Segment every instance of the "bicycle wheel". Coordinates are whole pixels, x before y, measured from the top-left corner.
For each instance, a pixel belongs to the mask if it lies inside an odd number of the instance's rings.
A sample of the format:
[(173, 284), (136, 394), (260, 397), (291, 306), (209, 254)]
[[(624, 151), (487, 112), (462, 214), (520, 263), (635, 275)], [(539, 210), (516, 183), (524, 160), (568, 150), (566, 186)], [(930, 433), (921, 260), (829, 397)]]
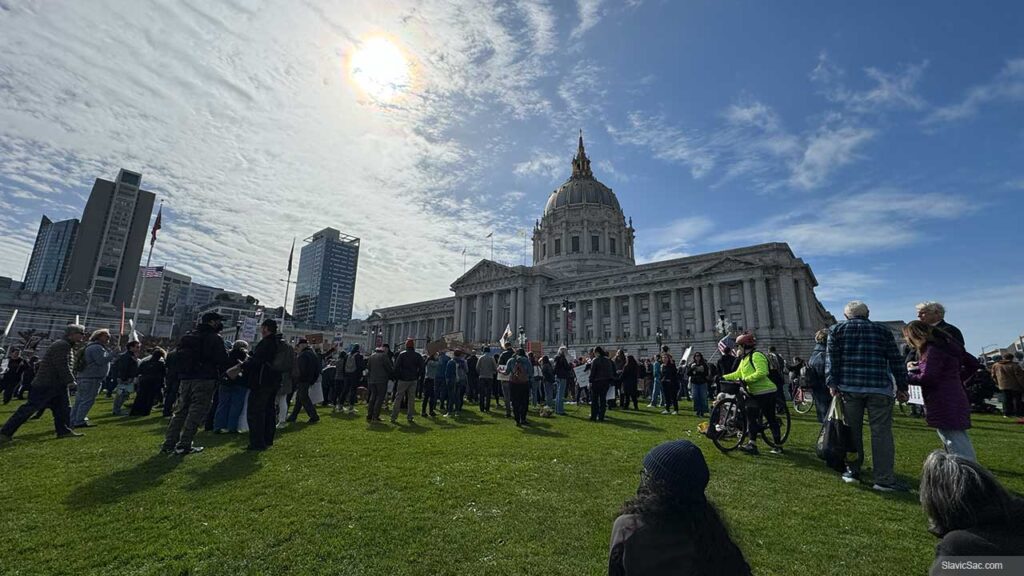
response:
[(746, 431), (746, 419), (743, 411), (735, 399), (727, 398), (716, 403), (712, 408), (709, 425), (714, 427), (710, 435), (715, 446), (722, 452), (729, 452), (739, 447), (745, 439)]
[(813, 406), (813, 394), (810, 390), (806, 390), (802, 388), (797, 388), (793, 396), (793, 402), (795, 411), (800, 414), (805, 414), (809, 412)]
[(777, 398), (776, 405), (777, 418), (780, 424), (780, 442), (777, 444), (773, 441), (771, 431), (762, 415), (761, 437), (769, 446), (782, 446), (787, 441), (790, 432), (791, 416), (786, 402)]

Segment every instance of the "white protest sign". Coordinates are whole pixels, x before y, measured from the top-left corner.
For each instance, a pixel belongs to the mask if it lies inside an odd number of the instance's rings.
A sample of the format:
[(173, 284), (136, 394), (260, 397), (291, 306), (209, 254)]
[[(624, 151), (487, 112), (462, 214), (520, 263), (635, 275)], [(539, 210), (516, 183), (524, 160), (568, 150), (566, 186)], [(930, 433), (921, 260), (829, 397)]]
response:
[(909, 397), (907, 404), (924, 405), (922, 390), (921, 386), (917, 385), (909, 385), (908, 389)]
[(588, 365), (584, 364), (574, 368), (574, 371), (576, 378), (577, 383), (580, 388), (586, 388), (590, 386), (589, 377), (589, 372), (585, 370)]

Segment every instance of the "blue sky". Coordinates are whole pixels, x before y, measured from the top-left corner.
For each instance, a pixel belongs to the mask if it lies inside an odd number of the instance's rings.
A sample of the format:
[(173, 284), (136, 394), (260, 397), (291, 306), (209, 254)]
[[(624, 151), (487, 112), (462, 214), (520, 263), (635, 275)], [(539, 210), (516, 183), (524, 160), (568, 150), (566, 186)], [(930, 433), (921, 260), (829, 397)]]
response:
[[(547, 195), (568, 176), (577, 130), (583, 128), (596, 176), (614, 189), (637, 229), (637, 252), (644, 262), (769, 241), (787, 241), (816, 271), (819, 298), (838, 316), (845, 300), (864, 298), (877, 318), (910, 320), (916, 301), (940, 299), (975, 351), (990, 344), (1005, 345), (1024, 330), (1024, 274), (1019, 233), (1024, 180), (1024, 8), (1017, 2), (808, 2), (542, 1), (308, 1), (282, 4), (249, 0), (162, 3), (115, 1), (38, 3), (0, 0), (0, 234), (0, 274), (20, 277), (41, 212), (55, 219), (78, 216), (93, 177), (112, 178), (121, 166), (143, 172), (145, 184), (168, 202), (155, 259), (204, 281), (251, 293), (269, 303), (280, 301), (289, 241), (329, 225), (363, 238), (355, 310), (442, 296), (462, 270), (462, 246), (475, 258), (488, 255), (487, 232), (495, 231), (497, 259), (519, 263), (523, 251), (517, 234), (538, 218)], [(352, 56), (381, 36), (399, 48), (410, 66), (396, 97), (385, 101), (353, 77)]]

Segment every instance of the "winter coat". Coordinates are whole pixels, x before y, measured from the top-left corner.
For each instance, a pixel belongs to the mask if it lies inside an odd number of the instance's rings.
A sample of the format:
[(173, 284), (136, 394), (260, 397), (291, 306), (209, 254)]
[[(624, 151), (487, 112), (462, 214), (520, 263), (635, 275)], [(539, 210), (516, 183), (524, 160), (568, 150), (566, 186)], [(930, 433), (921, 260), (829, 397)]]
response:
[(1015, 362), (1010, 360), (1002, 360), (991, 366), (991, 373), (996, 382), (999, 389), (1004, 391), (1009, 390), (1024, 391), (1024, 368)]
[(477, 363), (477, 370), (480, 378), (493, 380), (496, 376), (497, 372), (497, 362), (491, 354), (484, 354), (479, 359)]
[(307, 347), (296, 357), (299, 373), (299, 383), (305, 385), (312, 385), (320, 374), (322, 369), (320, 357), (312, 348)]
[[(208, 324), (199, 324), (195, 330), (182, 337), (177, 350), (179, 354), (178, 376), (180, 380), (218, 380), (220, 375), (232, 365), (226, 351), (223, 338)], [(195, 350), (181, 345), (185, 343), (196, 344)]]
[(126, 350), (117, 360), (114, 366), (115, 374), (113, 376), (119, 380), (130, 380), (139, 375), (139, 362), (131, 351)]
[(404, 381), (412, 381), (416, 380), (423, 369), (424, 362), (423, 358), (419, 353), (412, 349), (406, 349), (398, 355), (395, 366), (395, 376), (397, 380)]
[(710, 366), (705, 362), (700, 363), (691, 363), (687, 368), (686, 373), (689, 379), (690, 383), (696, 385), (707, 384), (710, 378)]
[(613, 362), (606, 356), (598, 356), (590, 363), (590, 379), (591, 383), (599, 382), (609, 384), (613, 383), (616, 378), (616, 370)]
[(281, 334), (275, 334), (259, 341), (252, 353), (243, 365), (242, 371), (246, 375), (247, 383), (251, 390), (276, 390), (281, 387), (282, 373), (273, 369), (273, 363), (278, 351), (278, 347), (284, 345)]
[[(645, 524), (640, 515), (626, 514), (618, 517), (613, 524), (610, 546), (608, 572), (609, 576), (659, 576), (699, 574), (695, 564), (695, 556), (708, 552), (696, 549), (693, 539), (677, 530), (666, 530)], [(719, 573), (741, 576), (749, 576), (751, 572), (739, 548), (733, 542), (724, 542), (726, 549), (715, 552), (729, 565), (719, 565)]]
[(554, 368), (550, 362), (546, 363), (542, 363), (541, 367), (542, 375), (543, 380), (547, 383), (553, 383), (556, 379), (555, 372)]
[(816, 391), (824, 392), (826, 387), (825, 383), (826, 369), (825, 371), (826, 359), (826, 343), (816, 343), (815, 347), (810, 357), (806, 363), (804, 386)]
[(65, 388), (76, 382), (72, 371), (74, 359), (73, 346), (70, 340), (63, 338), (50, 345), (37, 367), (32, 383), (32, 388)]
[(85, 367), (77, 376), (81, 379), (98, 379), (102, 380), (108, 376), (111, 363), (117, 358), (117, 354), (114, 350), (109, 350), (99, 342), (90, 342), (86, 347), (83, 353), (85, 362)]
[(159, 388), (163, 383), (167, 371), (164, 361), (151, 358), (139, 364), (138, 375), (140, 389), (144, 385)]
[(565, 355), (560, 354), (555, 356), (554, 365), (555, 374), (556, 378), (569, 379), (573, 370), (573, 369)]
[(636, 386), (639, 378), (639, 365), (634, 363), (632, 364), (625, 364), (620, 373), (620, 379), (623, 387), (630, 386)]
[(947, 557), (1020, 556), (1024, 555), (1024, 502), (1017, 499), (1010, 506), (1009, 519), (1006, 513), (995, 510), (983, 510), (978, 513), (975, 525), (968, 528), (953, 530), (941, 535), (942, 539), (936, 547), (936, 560), (929, 573), (934, 576), (949, 573), (941, 569), (941, 557)]
[(963, 350), (956, 342), (930, 344), (924, 352), (918, 365), (919, 370), (908, 374), (908, 382), (921, 386), (926, 411), (925, 418), (927, 424), (934, 428), (954, 430), (965, 430), (970, 428), (970, 403), (961, 380), (961, 366), (973, 362), (973, 366), (977, 367), (977, 361)]
[(369, 371), (367, 378), (367, 384), (386, 384), (390, 378), (393, 371), (393, 365), (389, 356), (382, 352), (374, 352), (367, 361), (367, 367)]

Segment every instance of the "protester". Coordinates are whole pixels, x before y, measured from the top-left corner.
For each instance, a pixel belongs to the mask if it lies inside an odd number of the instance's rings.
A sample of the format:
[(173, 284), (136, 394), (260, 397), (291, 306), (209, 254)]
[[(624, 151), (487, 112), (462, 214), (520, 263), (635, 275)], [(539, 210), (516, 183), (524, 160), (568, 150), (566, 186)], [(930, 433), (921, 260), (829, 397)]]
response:
[(461, 412), (463, 401), (463, 396), (468, 383), (468, 366), (466, 361), (464, 351), (456, 349), (453, 354), (453, 358), (447, 363), (445, 378), (448, 390), (447, 400), (447, 409), (443, 416), (445, 418), (458, 416)]
[(386, 394), (387, 384), (393, 370), (393, 362), (382, 346), (375, 349), (367, 360), (367, 382), (369, 395), (368, 410), (366, 421), (370, 424), (381, 421), (380, 415)]
[(661, 353), (656, 356), (653, 366), (652, 372), (653, 384), (652, 382), (653, 389), (648, 407), (653, 407), (655, 408), (663, 406), (663, 395), (662, 376), (663, 366)]
[(730, 537), (728, 529), (713, 503), (706, 498), (705, 491), (710, 479), (710, 472), (702, 453), (694, 444), (686, 440), (664, 442), (651, 449), (644, 458), (640, 482), (636, 496), (624, 505), (612, 528), (608, 572), (609, 576), (657, 576), (668, 575), (749, 576), (751, 572), (742, 552)]
[(591, 409), (590, 420), (603, 422), (606, 415), (608, 390), (617, 377), (614, 363), (608, 358), (606, 350), (599, 346), (593, 349), (594, 358), (590, 364), (590, 371)]
[[(241, 418), (247, 417), (242, 412), (248, 391), (248, 381), (244, 372), (235, 379), (223, 378), (219, 384), (213, 426), (215, 433), (238, 433)], [(228, 355), (232, 365), (243, 364), (248, 360), (248, 343), (243, 340), (238, 340), (233, 343), (232, 348)]]
[(556, 379), (555, 400), (554, 410), (557, 415), (565, 415), (565, 397), (568, 384), (573, 379), (573, 368), (570, 363), (568, 357), (568, 352), (566, 346), (561, 346), (559, 349), (554, 361), (554, 370)]
[(28, 366), (27, 360), (22, 358), (20, 349), (15, 348), (11, 350), (7, 360), (7, 366), (0, 378), (0, 389), (2, 389), (2, 396), (4, 405), (8, 404), (17, 391), (21, 384), (24, 373)]
[(521, 427), (527, 424), (527, 414), (529, 401), (530, 379), (532, 372), (532, 366), (523, 348), (519, 348), (509, 360), (505, 366), (505, 372), (508, 376), (509, 392), (507, 403), (511, 402), (516, 426)]
[(861, 301), (852, 301), (844, 307), (845, 320), (838, 323), (830, 329), (826, 347), (826, 383), (832, 396), (841, 395), (846, 423), (850, 428), (856, 456), (842, 475), (843, 482), (854, 483), (860, 482), (860, 471), (864, 461), (863, 436), (863, 417), (867, 411), (870, 429), (874, 478), (873, 489), (885, 492), (906, 491), (907, 487), (897, 482), (894, 469), (895, 451), (892, 429), (893, 398), (892, 389), (895, 384), (900, 401), (907, 401), (907, 376), (906, 367), (891, 331), (886, 326), (869, 321), (869, 307)]
[(639, 410), (638, 405), (638, 396), (639, 398), (638, 383), (639, 375), (640, 371), (638, 363), (633, 355), (627, 355), (625, 364), (620, 375), (622, 391), (622, 407), (628, 410), (630, 402), (632, 402), (634, 410)]
[(117, 356), (117, 351), (107, 348), (111, 338), (108, 329), (95, 330), (90, 337), (89, 343), (80, 354), (82, 354), (81, 369), (76, 376), (77, 384), (74, 407), (71, 412), (70, 420), (72, 428), (80, 428), (96, 426), (88, 420), (88, 413), (93, 405), (104, 380), (109, 374), (110, 366)]
[(210, 409), (214, 390), (221, 376), (231, 365), (221, 334), (224, 317), (215, 312), (208, 312), (203, 315), (199, 324), (180, 339), (178, 347), (180, 385), (174, 412), (168, 426), (161, 452), (183, 455), (201, 452), (204, 447), (192, 445), (192, 441), (199, 427), (205, 420)]
[(1024, 556), (1024, 501), (1008, 492), (989, 471), (970, 459), (936, 449), (924, 461), (920, 485), (920, 501), (929, 523), (929, 531), (941, 539), (936, 548), (936, 560), (929, 573), (933, 576), (949, 573), (942, 568), (941, 561), (944, 557), (999, 557)]
[(309, 395), (310, 389), (315, 383), (322, 369), (321, 361), (316, 351), (311, 348), (305, 338), (300, 338), (297, 343), (298, 355), (296, 359), (298, 370), (298, 380), (294, 382), (295, 400), (294, 410), (289, 418), (289, 422), (296, 422), (301, 411), (305, 410), (311, 425), (321, 421), (316, 408)]
[(703, 417), (708, 415), (708, 382), (710, 381), (711, 369), (700, 352), (696, 352), (693, 356), (692, 360), (686, 369), (686, 375), (693, 393), (694, 410), (697, 417)]
[(1024, 416), (1024, 403), (1022, 403), (1022, 393), (1024, 393), (1024, 368), (1017, 364), (1012, 353), (1007, 353), (991, 367), (991, 373), (1002, 395), (1004, 417)]
[(118, 358), (113, 367), (117, 383), (114, 391), (113, 414), (119, 416), (123, 415), (122, 408), (125, 401), (134, 392), (135, 382), (139, 372), (139, 358), (142, 345), (137, 341), (127, 343), (126, 351)]
[(415, 411), (415, 390), (418, 376), (424, 369), (424, 359), (415, 349), (415, 342), (412, 338), (405, 341), (405, 350), (398, 355), (395, 366), (395, 376), (397, 381), (396, 391), (390, 421), (396, 424), (402, 401), (406, 401), (407, 415), (407, 421), (413, 424)]
[(816, 412), (817, 419), (820, 424), (824, 424), (831, 402), (831, 396), (826, 385), (826, 348), (829, 332), (827, 328), (816, 331), (815, 338), (815, 346), (802, 371), (803, 386), (811, 390)]
[(479, 359), (476, 354), (469, 352), (466, 358), (468, 382), (467, 380), (466, 395), (470, 402), (477, 402), (477, 398), (479, 383), (479, 374), (477, 368)]
[(248, 357), (242, 367), (242, 372), (250, 389), (246, 418), (249, 431), (249, 444), (246, 450), (255, 451), (263, 451), (273, 445), (276, 428), (276, 397), (281, 384), (282, 373), (291, 369), (292, 354), (278, 332), (278, 323), (273, 319), (267, 318), (260, 324), (261, 338), (254, 350), (252, 355)]
[(552, 410), (555, 410), (556, 378), (553, 363), (549, 357), (545, 355), (541, 359), (540, 364), (541, 376), (544, 389), (544, 399), (546, 406)]
[(532, 351), (526, 354), (531, 363), (532, 372), (530, 382), (531, 380), (531, 400), (534, 406), (539, 406), (543, 401), (543, 372), (539, 359)]
[(428, 416), (427, 410), (429, 406), (429, 417), (436, 417), (435, 411), (437, 398), (436, 395), (436, 375), (438, 371), (438, 356), (435, 352), (427, 361), (424, 368), (424, 372), (425, 376), (424, 380), (422, 401), (421, 408), (421, 416), (426, 417)]
[(738, 367), (735, 372), (723, 375), (723, 380), (739, 380), (743, 382), (749, 395), (746, 403), (747, 443), (739, 448), (743, 451), (755, 455), (759, 453), (756, 443), (757, 438), (761, 431), (760, 420), (762, 416), (767, 420), (774, 444), (771, 450), (772, 454), (782, 454), (780, 424), (775, 410), (777, 389), (775, 383), (769, 378), (769, 361), (766, 355), (756, 350), (757, 340), (753, 333), (745, 333), (736, 338), (736, 344), (739, 348), (739, 358)]
[(680, 377), (678, 368), (668, 346), (662, 346), (662, 363), (661, 374), (662, 388), (665, 399), (665, 408), (661, 414), (667, 414), (678, 415), (678, 409), (679, 381)]
[(497, 374), (497, 363), (494, 357), (491, 353), (489, 347), (484, 347), (481, 356), (478, 360), (476, 366), (479, 379), (479, 408), (481, 412), (490, 412), (491, 399)]
[(512, 417), (512, 411), (509, 375), (503, 371), (507, 367), (510, 360), (516, 355), (511, 342), (504, 343), (504, 350), (499, 357), (497, 362), (499, 369), (498, 378), (501, 388), (502, 398), (505, 403), (506, 418)]
[(162, 417), (169, 418), (173, 415), (173, 408), (178, 395), (180, 379), (179, 377), (180, 355), (176, 350), (172, 350), (168, 354), (165, 360), (166, 372), (165, 376), (162, 411)]
[(448, 412), (449, 381), (447, 379), (448, 366), (450, 359), (445, 351), (441, 351), (438, 356), (438, 360), (437, 371), (435, 375), (435, 393), (440, 406), (440, 410), (446, 413)]
[(320, 378), (323, 394), (323, 399), (319, 405), (324, 408), (331, 407), (335, 404), (334, 399), (337, 392), (334, 385), (337, 372), (337, 365), (334, 360), (324, 359), (326, 363), (322, 369), (320, 374)]
[(165, 352), (162, 348), (157, 347), (152, 350), (148, 358), (139, 364), (137, 380), (137, 392), (135, 400), (129, 413), (130, 416), (150, 416), (166, 374), (166, 366), (164, 362)]
[(965, 340), (960, 330), (955, 326), (945, 321), (945, 308), (941, 303), (932, 301), (926, 301), (916, 305), (917, 318), (924, 323), (944, 331), (963, 347), (965, 344)]
[[(366, 364), (358, 344), (353, 344), (351, 349), (345, 360), (343, 367), (339, 372), (342, 378), (342, 384), (337, 395), (337, 404), (334, 410), (350, 414), (357, 414), (355, 407), (357, 392)], [(348, 400), (348, 408), (344, 407)]]
[(973, 371), (979, 367), (977, 360), (965, 351), (961, 345), (953, 339), (951, 334), (920, 321), (912, 321), (902, 329), (907, 343), (917, 351), (920, 359), (918, 363), (908, 365), (908, 382), (921, 386), (924, 401), (926, 423), (936, 430), (947, 451), (976, 461), (977, 457), (966, 430), (970, 428), (970, 404), (961, 381), (961, 366)]

